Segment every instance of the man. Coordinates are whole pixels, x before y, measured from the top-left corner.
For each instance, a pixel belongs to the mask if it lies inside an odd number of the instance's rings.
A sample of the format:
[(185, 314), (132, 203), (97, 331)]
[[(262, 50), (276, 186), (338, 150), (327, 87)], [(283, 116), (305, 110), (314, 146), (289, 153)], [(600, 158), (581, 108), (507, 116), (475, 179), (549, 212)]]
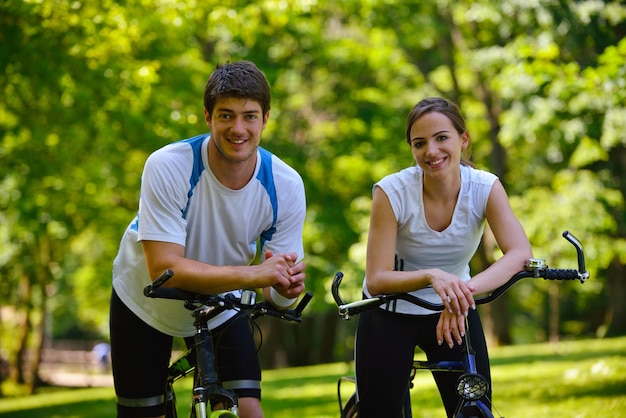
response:
[[(269, 117), (270, 91), (266, 78), (254, 64), (246, 60), (217, 66), (207, 82), (204, 95), (204, 114), (210, 133), (172, 143), (153, 153), (146, 162), (143, 174), (138, 215), (125, 231), (113, 268), (113, 289), (111, 303), (111, 330), (112, 362), (117, 398), (118, 417), (159, 417), (164, 415), (164, 390), (173, 337), (190, 337), (195, 331), (190, 314), (180, 301), (145, 298), (142, 288), (168, 268), (175, 274), (165, 285), (205, 294), (237, 292), (244, 288), (261, 288), (266, 300), (280, 308), (291, 306), (304, 289), (304, 274), (302, 232), (306, 209), (304, 186), (298, 172), (258, 145)], [(239, 397), (239, 411), (242, 417), (263, 417), (260, 400), (261, 372), (249, 322), (233, 320), (237, 313), (228, 311), (219, 315), (209, 323), (210, 328), (220, 333), (220, 343), (216, 347), (219, 375), (225, 387), (233, 388)], [(253, 266), (258, 241), (261, 248), (261, 263)]]

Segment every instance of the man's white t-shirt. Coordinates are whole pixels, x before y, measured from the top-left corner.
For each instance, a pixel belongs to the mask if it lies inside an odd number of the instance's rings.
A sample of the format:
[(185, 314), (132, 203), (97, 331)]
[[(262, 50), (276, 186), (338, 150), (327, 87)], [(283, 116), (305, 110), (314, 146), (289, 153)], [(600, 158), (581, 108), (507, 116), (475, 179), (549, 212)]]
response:
[[(274, 253), (296, 252), (300, 261), (303, 257), (302, 231), (306, 210), (304, 185), (300, 175), (285, 163), (263, 148), (258, 148), (255, 172), (250, 182), (243, 189), (233, 190), (221, 184), (210, 170), (207, 158), (207, 146), (211, 135), (204, 134), (168, 145), (154, 152), (146, 162), (142, 178), (141, 194), (138, 214), (126, 230), (113, 266), (113, 286), (120, 299), (147, 324), (166, 334), (176, 336), (191, 336), (195, 330), (190, 311), (184, 308), (183, 301), (147, 298), (143, 294), (143, 289), (150, 281), (141, 244), (142, 240), (169, 242), (185, 246), (185, 257), (218, 266), (239, 266), (252, 264), (257, 252), (257, 239), (261, 246), (261, 254), (268, 250)], [(233, 316), (234, 312), (226, 311), (212, 320), (208, 325), (213, 329)]]
[[(387, 195), (397, 221), (396, 266), (398, 270), (411, 271), (436, 268), (455, 275), (465, 281), (471, 280), (469, 263), (476, 251), (483, 235), (488, 198), (497, 177), (491, 173), (466, 166), (461, 166), (461, 187), (450, 225), (441, 232), (429, 228), (425, 217), (423, 199), (423, 172), (419, 166), (414, 166), (385, 177), (375, 185), (381, 188)], [(431, 314), (435, 312), (420, 307), (406, 301), (398, 300), (393, 307), (382, 306), (383, 309), (390, 309), (396, 312), (417, 315)], [(434, 303), (441, 304), (441, 298), (429, 287), (409, 293)], [(372, 297), (368, 292), (364, 281), (363, 290), (367, 297)]]

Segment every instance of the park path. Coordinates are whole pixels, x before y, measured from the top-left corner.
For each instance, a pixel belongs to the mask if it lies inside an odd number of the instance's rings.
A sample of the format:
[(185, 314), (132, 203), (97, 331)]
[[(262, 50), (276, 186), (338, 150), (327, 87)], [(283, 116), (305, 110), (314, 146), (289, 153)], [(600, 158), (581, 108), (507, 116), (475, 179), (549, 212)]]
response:
[[(92, 350), (78, 349), (71, 346), (65, 349), (53, 348), (44, 349), (42, 353), (42, 362), (39, 368), (39, 376), (43, 381), (52, 386), (73, 387), (113, 387), (113, 378), (110, 369), (110, 360), (108, 344), (98, 344)], [(104, 347), (103, 351), (97, 350), (96, 347)]]
[(42, 380), (53, 386), (70, 387), (113, 387), (113, 378), (111, 374), (97, 373), (84, 373), (64, 371), (52, 371), (46, 372), (42, 371), (40, 373)]

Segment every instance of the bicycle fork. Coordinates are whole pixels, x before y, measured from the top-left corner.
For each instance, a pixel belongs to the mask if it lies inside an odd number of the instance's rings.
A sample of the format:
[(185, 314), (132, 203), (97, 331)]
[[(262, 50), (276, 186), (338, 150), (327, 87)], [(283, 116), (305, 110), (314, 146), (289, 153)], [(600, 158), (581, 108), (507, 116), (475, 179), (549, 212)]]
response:
[[(197, 360), (197, 366), (195, 382), (193, 393), (192, 418), (222, 417), (227, 418), (236, 418), (238, 413), (238, 402), (237, 395), (231, 392), (226, 390), (220, 386), (216, 368), (214, 349), (210, 331), (205, 321), (200, 318), (209, 311), (200, 310), (197, 314), (196, 319), (196, 333), (194, 337)], [(223, 407), (223, 410), (217, 411), (211, 411), (211, 402), (212, 400)]]
[(453, 416), (457, 418), (463, 418), (473, 416), (482, 416), (486, 418), (493, 418), (491, 411), (480, 399), (484, 397), (489, 389), (489, 385), (487, 381), (477, 370), (474, 350), (471, 343), (468, 318), (466, 316), (465, 323), (466, 327), (464, 355), (463, 360), (465, 372), (461, 375), (457, 381), (456, 390), (460, 398), (457, 409)]

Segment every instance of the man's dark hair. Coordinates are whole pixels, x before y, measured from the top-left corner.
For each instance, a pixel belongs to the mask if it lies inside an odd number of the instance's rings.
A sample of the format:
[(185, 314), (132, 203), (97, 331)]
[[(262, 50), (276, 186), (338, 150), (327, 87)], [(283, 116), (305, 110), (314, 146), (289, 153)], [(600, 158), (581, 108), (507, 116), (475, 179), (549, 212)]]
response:
[(255, 64), (249, 61), (242, 60), (230, 63), (218, 64), (209, 79), (206, 85), (204, 95), (204, 106), (211, 116), (216, 100), (224, 98), (239, 98), (251, 100), (258, 102), (261, 107), (263, 115), (269, 112), (271, 99), (270, 92), (270, 88), (267, 80), (264, 75)]

